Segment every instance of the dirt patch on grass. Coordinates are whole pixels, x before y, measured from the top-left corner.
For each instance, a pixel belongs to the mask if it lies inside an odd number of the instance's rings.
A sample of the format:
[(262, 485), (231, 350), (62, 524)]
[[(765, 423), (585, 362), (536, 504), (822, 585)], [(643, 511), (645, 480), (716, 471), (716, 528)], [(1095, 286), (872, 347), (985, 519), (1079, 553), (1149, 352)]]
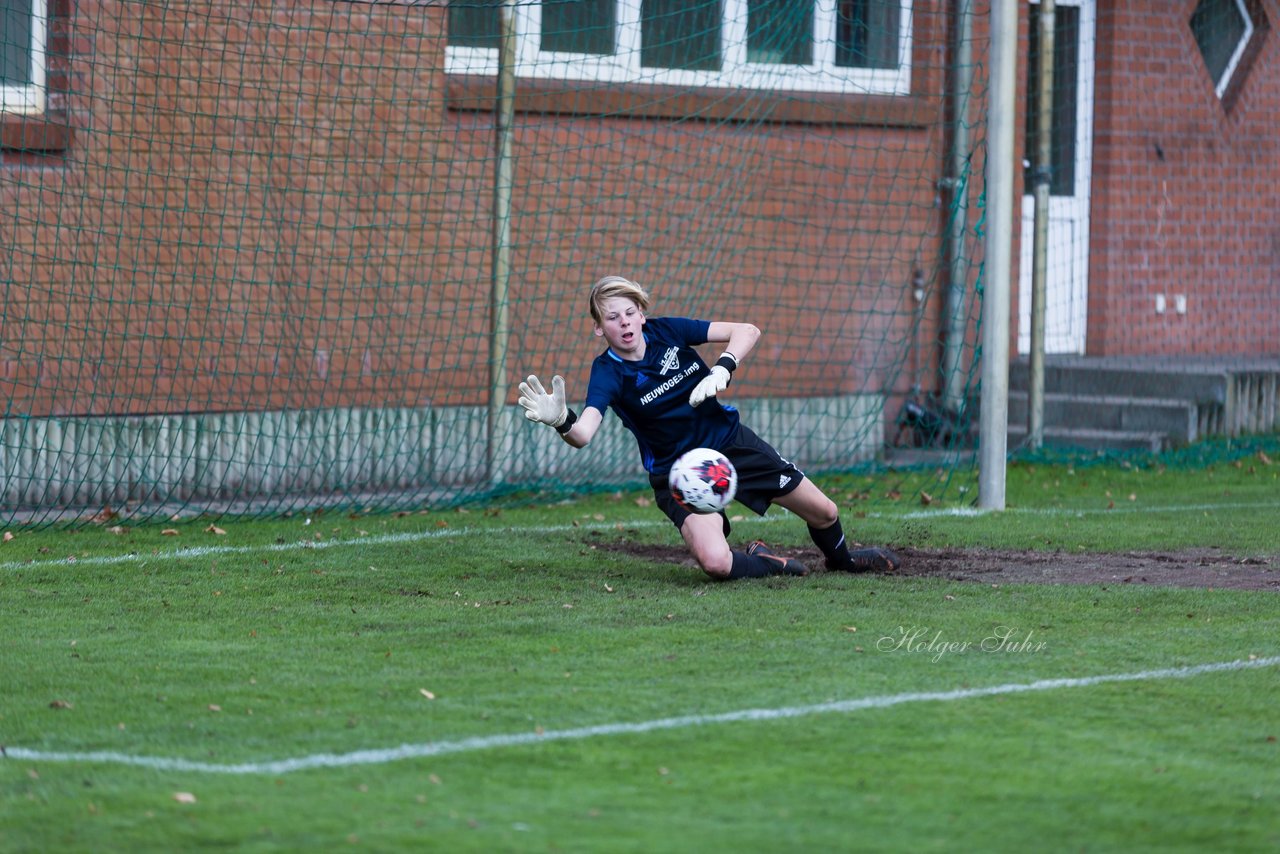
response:
[(903, 567), (897, 572), (904, 575), (993, 583), (1091, 584), (1137, 584), (1178, 587), (1265, 590), (1280, 591), (1280, 566), (1273, 566), (1269, 559), (1228, 555), (1214, 549), (1197, 549), (1167, 552), (1090, 553), (1040, 552), (1009, 550), (908, 549), (903, 552)]
[[(905, 548), (898, 550), (904, 564), (893, 575), (993, 584), (1086, 584), (1107, 585), (1132, 584), (1178, 587), (1257, 590), (1280, 591), (1280, 559), (1232, 555), (1216, 549), (1192, 549), (1166, 552), (1078, 553), (992, 549), (939, 549)], [(592, 540), (594, 548), (627, 553), (641, 560), (682, 565), (696, 571), (696, 565), (683, 547), (645, 544), (601, 538)], [(777, 553), (800, 559), (813, 570), (821, 573), (823, 561), (817, 550), (774, 547)]]

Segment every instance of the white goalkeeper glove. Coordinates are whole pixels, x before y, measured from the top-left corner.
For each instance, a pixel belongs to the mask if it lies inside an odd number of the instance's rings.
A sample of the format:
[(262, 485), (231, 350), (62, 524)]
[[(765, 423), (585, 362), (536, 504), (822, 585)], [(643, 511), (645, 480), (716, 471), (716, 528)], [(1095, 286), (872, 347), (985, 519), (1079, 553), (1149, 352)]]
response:
[(715, 365), (710, 368), (709, 374), (700, 381), (690, 395), (689, 402), (691, 406), (696, 407), (727, 388), (731, 379), (731, 372), (737, 365), (736, 357), (726, 351), (719, 359)]
[(536, 375), (531, 375), (519, 385), (520, 394), (519, 403), (526, 411), (525, 415), (527, 419), (545, 424), (563, 432), (570, 415), (565, 399), (564, 379), (558, 375), (554, 376), (552, 382), (552, 392), (548, 393)]

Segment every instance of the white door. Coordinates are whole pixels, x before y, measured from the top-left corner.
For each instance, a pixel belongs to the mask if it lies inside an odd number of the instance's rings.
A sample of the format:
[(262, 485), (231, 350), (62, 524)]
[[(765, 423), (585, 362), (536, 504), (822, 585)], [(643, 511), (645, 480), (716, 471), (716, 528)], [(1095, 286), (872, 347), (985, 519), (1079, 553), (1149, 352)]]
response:
[[(1096, 0), (1055, 0), (1054, 84), (1051, 129), (1052, 169), (1050, 190), (1045, 313), (1045, 352), (1080, 354), (1084, 353), (1087, 315), (1089, 213), (1093, 117), (1095, 17)], [(1038, 109), (1036, 61), (1038, 54), (1038, 2), (1032, 0), (1027, 89), (1027, 121), (1024, 194), (1022, 210), (1018, 349), (1020, 354), (1029, 354), (1034, 213), (1034, 200), (1030, 169), (1035, 142), (1034, 129)]]

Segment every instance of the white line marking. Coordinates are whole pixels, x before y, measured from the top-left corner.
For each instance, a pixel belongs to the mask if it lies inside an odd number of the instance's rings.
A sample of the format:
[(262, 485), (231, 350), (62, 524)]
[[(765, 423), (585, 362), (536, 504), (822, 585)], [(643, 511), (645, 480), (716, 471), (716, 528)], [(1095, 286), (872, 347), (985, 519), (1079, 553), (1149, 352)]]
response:
[[(28, 570), (60, 566), (86, 566), (93, 567), (195, 559), (239, 554), (274, 553), (421, 542), (430, 540), (496, 533), (552, 534), (582, 531), (661, 527), (671, 525), (666, 518), (642, 520), (619, 520), (575, 525), (515, 526), (488, 528), (473, 527), (412, 531), (336, 540), (301, 540), (292, 542), (242, 546), (198, 546), (167, 551), (35, 560), (29, 562), (15, 561), (0, 563), (0, 571)], [(899, 513), (869, 512), (863, 517), (888, 520), (978, 516), (993, 513), (1080, 517), (1086, 515), (1143, 512), (1194, 512), (1279, 507), (1280, 502), (1247, 502), (1243, 503), (1154, 506), (1141, 505), (1109, 508), (1009, 508), (999, 512), (968, 507), (946, 508)], [(784, 512), (776, 515), (747, 519), (753, 525), (793, 520), (792, 514)]]
[(625, 528), (671, 526), (670, 521), (664, 518), (660, 520), (623, 521), (575, 525), (531, 526), (526, 527), (437, 529), (368, 536), (342, 540), (302, 540), (293, 542), (240, 546), (199, 546), (149, 553), (136, 553), (51, 559), (41, 561), (0, 563), (0, 570), (17, 570), (59, 566), (107, 566), (130, 563), (143, 563), (192, 559), (227, 555), (322, 550), (346, 547), (362, 547), (406, 543), (490, 533), (557, 533), (586, 530), (614, 530), (620, 525)]
[(141, 767), (155, 770), (236, 775), (279, 775), (320, 768), (346, 768), (506, 747), (518, 747), (556, 741), (568, 741), (748, 721), (767, 721), (804, 716), (886, 708), (909, 703), (948, 702), (983, 697), (1083, 687), (1109, 683), (1190, 678), (1204, 674), (1270, 667), (1280, 664), (1280, 656), (1129, 673), (1076, 678), (1063, 678), (942, 692), (904, 693), (809, 705), (766, 709), (749, 709), (711, 715), (693, 715), (630, 723), (616, 723), (534, 733), (529, 732), (404, 745), (395, 748), (362, 750), (339, 754), (317, 754), (289, 759), (231, 764), (220, 764), (165, 757), (138, 756), (114, 752), (48, 752), (17, 747), (4, 748), (7, 758), (31, 761), (104, 763)]

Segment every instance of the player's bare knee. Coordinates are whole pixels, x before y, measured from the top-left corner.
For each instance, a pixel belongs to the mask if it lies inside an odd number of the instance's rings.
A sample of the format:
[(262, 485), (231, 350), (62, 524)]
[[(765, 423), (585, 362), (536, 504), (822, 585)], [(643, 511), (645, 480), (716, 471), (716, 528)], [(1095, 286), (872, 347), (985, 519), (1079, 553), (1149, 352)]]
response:
[(728, 579), (730, 576), (732, 566), (730, 561), (730, 564), (725, 566), (701, 564), (701, 567), (708, 577), (716, 581)]
[(733, 560), (731, 552), (727, 546), (723, 549), (694, 550), (693, 556), (702, 570), (710, 577), (714, 579), (725, 579), (731, 574)]
[(837, 522), (839, 518), (839, 510), (837, 505), (829, 499), (824, 499), (815, 509), (814, 517), (807, 521), (813, 528), (824, 529), (829, 527)]

